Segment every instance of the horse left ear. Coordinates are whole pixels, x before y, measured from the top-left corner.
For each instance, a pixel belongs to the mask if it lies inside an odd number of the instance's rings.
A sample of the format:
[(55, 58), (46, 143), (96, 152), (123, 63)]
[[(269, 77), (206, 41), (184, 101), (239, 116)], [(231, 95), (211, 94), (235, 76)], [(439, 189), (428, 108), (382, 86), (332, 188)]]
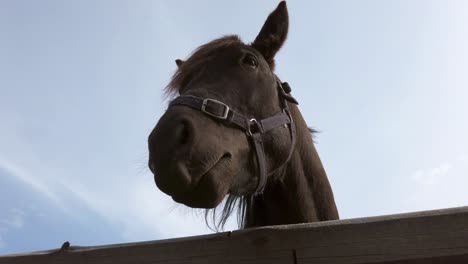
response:
[(268, 17), (260, 32), (251, 45), (261, 53), (264, 57), (270, 66), (273, 71), (274, 68), (274, 58), (276, 53), (282, 46), (287, 38), (289, 23), (288, 13), (286, 3), (285, 1), (282, 1), (272, 13)]
[(176, 59), (175, 62), (178, 68), (179, 68), (186, 62), (180, 59)]

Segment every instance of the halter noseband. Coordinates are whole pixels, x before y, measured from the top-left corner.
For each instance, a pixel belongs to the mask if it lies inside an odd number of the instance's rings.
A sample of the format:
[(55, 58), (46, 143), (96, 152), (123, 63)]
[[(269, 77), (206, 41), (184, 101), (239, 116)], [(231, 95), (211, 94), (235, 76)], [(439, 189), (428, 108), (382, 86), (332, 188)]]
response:
[[(266, 186), (267, 176), (273, 173), (284, 166), (290, 159), (293, 153), (296, 142), (296, 129), (287, 102), (288, 101), (295, 104), (299, 104), (290, 94), (291, 90), (287, 82), (282, 83), (277, 77), (277, 85), (278, 93), (281, 99), (282, 111), (276, 115), (260, 120), (253, 118), (248, 118), (241, 114), (233, 110), (226, 104), (217, 100), (209, 98), (202, 98), (190, 95), (183, 95), (179, 96), (169, 103), (169, 107), (176, 105), (180, 105), (187, 106), (200, 111), (220, 122), (228, 126), (234, 126), (244, 131), (253, 144), (255, 150), (259, 173), (259, 180), (254, 194), (261, 194)], [(286, 161), (269, 173), (267, 173), (266, 162), (266, 157), (264, 151), (262, 134), (281, 126), (289, 126), (291, 138), (291, 146)]]

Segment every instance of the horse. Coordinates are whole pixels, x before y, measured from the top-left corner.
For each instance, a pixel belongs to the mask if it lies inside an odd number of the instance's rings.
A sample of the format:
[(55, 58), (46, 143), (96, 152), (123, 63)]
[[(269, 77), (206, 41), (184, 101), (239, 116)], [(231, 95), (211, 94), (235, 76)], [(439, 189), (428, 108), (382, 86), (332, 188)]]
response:
[(237, 35), (224, 36), (200, 46), (185, 60), (176, 59), (177, 69), (164, 91), (173, 99), (148, 137), (149, 160), (148, 165), (158, 188), (177, 202), (189, 207), (206, 209), (205, 217), (219, 206), (223, 210), (217, 215), (213, 213), (216, 228), (222, 228), (231, 214), (236, 211), (240, 228), (312, 222), (340, 219), (330, 184), (313, 142), (312, 132), (301, 115), (288, 83), (280, 81), (275, 72), (275, 56), (286, 40), (289, 26), (289, 17), (286, 2), (282, 1), (269, 15), (259, 33), (251, 44), (244, 44)]

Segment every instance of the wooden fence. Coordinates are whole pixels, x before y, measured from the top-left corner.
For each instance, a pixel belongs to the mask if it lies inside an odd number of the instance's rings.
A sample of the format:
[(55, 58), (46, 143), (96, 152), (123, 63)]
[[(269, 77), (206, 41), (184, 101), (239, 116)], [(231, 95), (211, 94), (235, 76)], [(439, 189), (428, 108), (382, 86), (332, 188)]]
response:
[(166, 264), (185, 263), (261, 263), (270, 264), (283, 263), (288, 264), (309, 263), (313, 264), (326, 263), (402, 263), (410, 264), (423, 263), (468, 263), (468, 207), (394, 215), (304, 224), (265, 227), (193, 237), (155, 241), (88, 247), (75, 247), (16, 255), (0, 256), (0, 263), (117, 263), (162, 263)]

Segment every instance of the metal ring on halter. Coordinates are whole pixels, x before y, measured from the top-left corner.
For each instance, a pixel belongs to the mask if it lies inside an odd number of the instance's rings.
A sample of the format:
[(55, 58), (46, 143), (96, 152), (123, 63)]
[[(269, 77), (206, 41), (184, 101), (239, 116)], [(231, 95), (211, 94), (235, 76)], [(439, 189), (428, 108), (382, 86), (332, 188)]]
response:
[(254, 118), (253, 118), (249, 120), (249, 123), (247, 127), (247, 134), (248, 136), (252, 136), (251, 128), (251, 124), (254, 123), (257, 125), (258, 128), (258, 121)]

